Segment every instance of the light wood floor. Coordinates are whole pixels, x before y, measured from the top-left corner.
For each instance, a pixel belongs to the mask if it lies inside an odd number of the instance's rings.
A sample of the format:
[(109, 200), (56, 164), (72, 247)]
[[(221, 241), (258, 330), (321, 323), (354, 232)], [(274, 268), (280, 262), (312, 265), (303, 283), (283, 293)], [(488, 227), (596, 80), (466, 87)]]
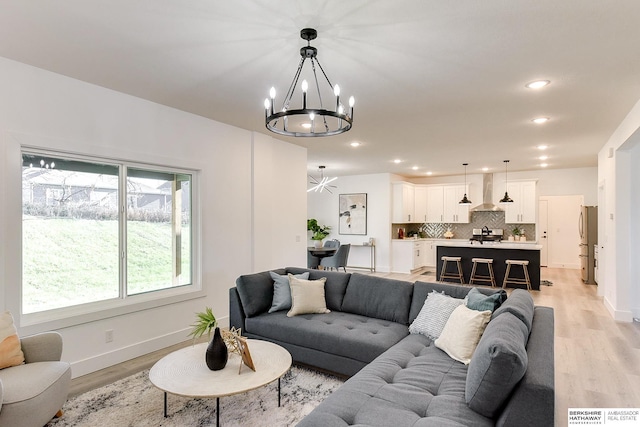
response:
[[(542, 286), (540, 291), (532, 291), (535, 304), (553, 307), (555, 312), (555, 374), (556, 396), (556, 426), (567, 426), (567, 408), (631, 407), (640, 409), (640, 324), (615, 322), (604, 307), (601, 297), (596, 296), (597, 286), (582, 284), (578, 270), (542, 268), (541, 278), (552, 282), (553, 286)], [(190, 345), (191, 341), (185, 342), (73, 380), (70, 395), (76, 395), (112, 382), (150, 367), (163, 356), (179, 348)], [(421, 275), (374, 273), (378, 276), (410, 281), (420, 280), (435, 281), (433, 274)]]

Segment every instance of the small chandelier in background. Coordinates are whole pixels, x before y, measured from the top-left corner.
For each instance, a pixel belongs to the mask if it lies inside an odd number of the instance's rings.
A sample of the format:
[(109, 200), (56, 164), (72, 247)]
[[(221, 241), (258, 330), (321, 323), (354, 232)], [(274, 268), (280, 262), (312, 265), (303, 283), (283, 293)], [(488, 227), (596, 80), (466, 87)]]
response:
[(329, 178), (324, 176), (324, 172), (325, 166), (319, 166), (320, 174), (320, 180), (318, 180), (309, 174), (310, 183), (314, 185), (314, 186), (308, 189), (307, 192), (315, 191), (316, 192), (321, 192), (325, 190), (332, 194), (331, 188), (338, 188), (334, 185), (328, 185), (337, 179), (337, 177)]
[[(301, 60), (288, 91), (284, 98), (281, 109), (276, 112), (276, 91), (273, 86), (270, 91), (270, 98), (265, 99), (264, 105), (265, 109), (265, 123), (268, 130), (281, 135), (296, 137), (316, 137), (338, 135), (351, 129), (353, 120), (353, 107), (355, 102), (353, 96), (349, 98), (349, 112), (340, 100), (340, 86), (332, 84), (317, 57), (317, 48), (310, 46), (310, 41), (317, 37), (317, 30), (305, 27), (300, 33), (301, 38), (307, 41), (307, 46), (300, 48)], [(299, 97), (303, 108), (291, 108), (291, 102), (305, 63), (308, 58), (310, 61), (313, 79), (317, 93), (319, 105), (315, 107), (308, 107), (307, 102), (308, 92), (310, 88), (307, 80), (303, 80), (300, 85), (301, 93)], [(320, 84), (318, 80), (316, 64), (324, 77), (335, 98), (335, 110), (326, 109), (323, 103)]]
[(466, 174), (468, 163), (463, 163), (463, 165), (465, 168), (465, 190), (464, 197), (460, 200), (459, 204), (465, 204), (469, 205), (473, 203), (467, 198), (466, 189), (466, 182), (467, 182), (466, 178)]
[(508, 192), (507, 168), (509, 161), (510, 160), (504, 160), (505, 166), (505, 194), (503, 198), (498, 202), (501, 203), (513, 203), (513, 200), (509, 197)]

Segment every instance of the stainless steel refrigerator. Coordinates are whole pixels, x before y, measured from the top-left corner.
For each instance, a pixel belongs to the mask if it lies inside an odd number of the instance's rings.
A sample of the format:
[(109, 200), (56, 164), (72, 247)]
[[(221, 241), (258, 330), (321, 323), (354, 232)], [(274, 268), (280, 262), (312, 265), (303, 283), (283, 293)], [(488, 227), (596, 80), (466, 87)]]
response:
[(583, 282), (589, 284), (595, 284), (594, 266), (595, 267), (594, 247), (597, 243), (597, 207), (593, 206), (581, 206), (581, 211), (579, 216), (578, 227), (580, 238), (580, 252), (581, 274)]

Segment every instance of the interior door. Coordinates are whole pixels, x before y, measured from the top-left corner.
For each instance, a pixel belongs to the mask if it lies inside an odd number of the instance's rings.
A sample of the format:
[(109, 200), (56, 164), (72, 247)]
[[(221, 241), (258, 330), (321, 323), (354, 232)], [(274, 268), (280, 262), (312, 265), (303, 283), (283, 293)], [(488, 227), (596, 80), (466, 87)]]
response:
[(548, 242), (549, 238), (548, 227), (548, 201), (540, 199), (539, 204), (539, 216), (538, 214), (539, 222), (538, 226), (539, 228), (539, 237), (538, 241), (542, 246), (540, 253), (540, 265), (544, 267), (548, 266)]

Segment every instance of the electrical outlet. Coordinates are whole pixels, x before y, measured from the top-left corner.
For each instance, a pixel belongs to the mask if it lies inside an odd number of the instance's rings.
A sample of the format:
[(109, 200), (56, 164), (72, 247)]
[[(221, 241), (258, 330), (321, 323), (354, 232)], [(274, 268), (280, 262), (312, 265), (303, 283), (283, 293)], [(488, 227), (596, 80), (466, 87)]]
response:
[(114, 331), (112, 330), (109, 330), (105, 331), (105, 342), (108, 343), (112, 342), (114, 338)]

